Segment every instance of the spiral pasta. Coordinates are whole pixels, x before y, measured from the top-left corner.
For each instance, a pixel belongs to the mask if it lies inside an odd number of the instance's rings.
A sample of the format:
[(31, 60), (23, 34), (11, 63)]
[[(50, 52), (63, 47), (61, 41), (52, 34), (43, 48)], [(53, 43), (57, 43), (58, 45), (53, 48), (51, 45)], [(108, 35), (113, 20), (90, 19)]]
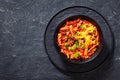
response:
[(97, 26), (95, 26), (90, 22), (86, 20), (84, 20), (80, 18), (77, 19), (72, 21), (66, 21), (66, 22), (59, 30), (57, 37), (57, 43), (61, 50), (61, 53), (65, 55), (66, 56), (68, 57), (66, 58), (73, 59), (81, 59), (79, 58), (85, 59), (89, 58), (96, 50), (98, 45), (99, 45), (100, 41), (99, 41), (100, 39), (98, 31), (96, 27)]

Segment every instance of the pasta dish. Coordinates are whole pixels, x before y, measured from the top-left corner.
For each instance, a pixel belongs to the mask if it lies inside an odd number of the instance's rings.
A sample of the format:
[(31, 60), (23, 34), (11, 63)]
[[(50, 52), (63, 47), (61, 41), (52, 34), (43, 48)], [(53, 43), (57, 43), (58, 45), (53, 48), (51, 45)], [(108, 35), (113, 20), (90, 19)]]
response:
[(63, 25), (61, 27), (59, 30), (58, 34), (57, 35), (57, 43), (60, 48), (61, 54), (63, 54), (69, 59), (76, 59), (74, 60), (83, 59), (87, 59), (94, 54), (100, 42), (99, 31), (98, 33), (97, 27), (90, 22), (86, 20), (79, 18), (71, 21), (65, 21), (67, 22)]

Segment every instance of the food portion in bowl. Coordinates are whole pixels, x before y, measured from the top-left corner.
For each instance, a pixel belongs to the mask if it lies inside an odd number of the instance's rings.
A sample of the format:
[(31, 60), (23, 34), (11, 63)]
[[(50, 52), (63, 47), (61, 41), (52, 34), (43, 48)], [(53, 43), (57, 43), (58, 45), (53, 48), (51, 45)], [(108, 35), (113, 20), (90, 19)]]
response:
[(61, 54), (64, 54), (67, 58), (71, 60), (86, 59), (90, 58), (95, 52), (100, 43), (100, 38), (99, 33), (96, 26), (92, 24), (92, 22), (79, 18), (77, 18), (77, 19), (69, 21), (66, 21), (64, 25), (61, 26), (58, 32), (57, 37), (57, 43), (60, 48)]

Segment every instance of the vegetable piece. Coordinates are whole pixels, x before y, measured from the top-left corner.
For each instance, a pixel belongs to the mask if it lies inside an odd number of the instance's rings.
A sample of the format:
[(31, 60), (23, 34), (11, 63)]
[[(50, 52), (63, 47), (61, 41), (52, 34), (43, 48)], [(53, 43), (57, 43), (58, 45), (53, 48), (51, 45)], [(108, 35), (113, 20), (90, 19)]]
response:
[(75, 43), (73, 46), (69, 47), (68, 46), (68, 50), (75, 50), (77, 48)]
[(76, 39), (74, 43), (77, 45), (79, 45), (78, 39), (77, 41)]
[(82, 25), (77, 27), (81, 28), (85, 28), (87, 26), (84, 24), (83, 23)]
[(80, 56), (79, 52), (77, 52), (73, 54), (74, 58), (78, 58)]
[(84, 49), (84, 45), (78, 45), (75, 47), (79, 48)]
[(80, 45), (80, 48), (83, 49), (84, 49), (84, 45)]
[(68, 43), (65, 43), (65, 47), (68, 47)]
[(73, 50), (72, 47), (68, 47), (68, 50)]

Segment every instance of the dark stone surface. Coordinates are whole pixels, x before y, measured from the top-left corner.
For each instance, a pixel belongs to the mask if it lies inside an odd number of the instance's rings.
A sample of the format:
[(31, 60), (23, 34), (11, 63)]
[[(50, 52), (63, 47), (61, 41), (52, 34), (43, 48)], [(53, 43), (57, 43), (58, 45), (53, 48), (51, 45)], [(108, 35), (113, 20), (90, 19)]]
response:
[[(120, 44), (120, 31), (119, 33), (120, 27), (120, 1), (118, 0), (53, 0), (4, 0), (0, 0), (0, 80), (119, 80), (120, 78), (120, 53), (120, 48), (119, 50)], [(54, 15), (59, 11), (65, 8), (71, 6), (86, 6), (95, 9), (105, 17), (110, 25), (115, 37), (115, 48), (113, 57), (105, 63), (97, 70), (92, 71), (92, 72), (81, 74), (66, 74), (61, 72), (54, 67), (49, 60), (44, 48), (44, 34), (47, 24), (52, 17)]]

